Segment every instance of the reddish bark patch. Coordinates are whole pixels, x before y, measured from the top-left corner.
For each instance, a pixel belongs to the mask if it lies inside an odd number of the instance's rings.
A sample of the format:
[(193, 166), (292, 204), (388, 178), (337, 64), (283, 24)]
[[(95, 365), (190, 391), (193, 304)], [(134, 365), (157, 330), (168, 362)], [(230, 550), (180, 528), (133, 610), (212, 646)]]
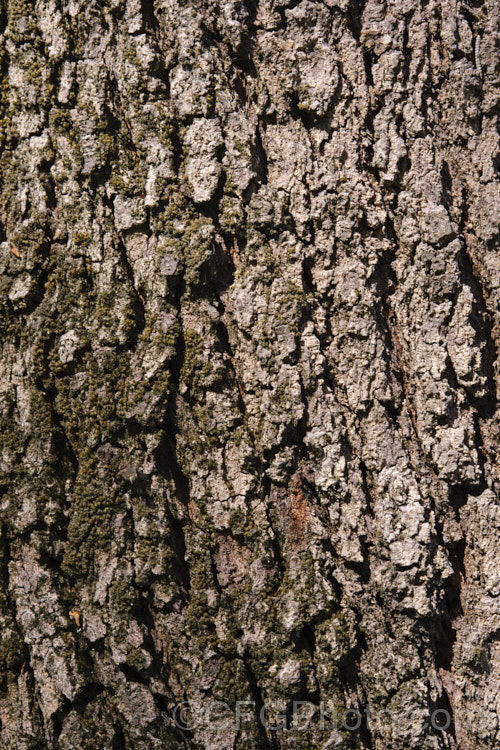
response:
[(278, 501), (278, 506), (286, 539), (291, 548), (296, 551), (300, 551), (306, 548), (307, 544), (306, 533), (311, 514), (310, 509), (302, 489), (300, 476), (296, 474), (292, 477), (291, 487), (287, 493), (282, 492)]

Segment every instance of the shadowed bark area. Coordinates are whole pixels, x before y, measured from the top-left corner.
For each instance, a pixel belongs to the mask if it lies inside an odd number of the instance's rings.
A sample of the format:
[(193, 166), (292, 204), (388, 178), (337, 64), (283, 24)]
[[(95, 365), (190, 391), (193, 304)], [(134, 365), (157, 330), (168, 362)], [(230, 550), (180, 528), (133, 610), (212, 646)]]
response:
[(0, 21), (0, 747), (12, 750), (283, 750), (290, 748), (389, 750), (487, 750), (499, 747), (500, 632), (499, 375), (496, 336), (500, 320), (500, 8), (496, 0), (2, 0)]

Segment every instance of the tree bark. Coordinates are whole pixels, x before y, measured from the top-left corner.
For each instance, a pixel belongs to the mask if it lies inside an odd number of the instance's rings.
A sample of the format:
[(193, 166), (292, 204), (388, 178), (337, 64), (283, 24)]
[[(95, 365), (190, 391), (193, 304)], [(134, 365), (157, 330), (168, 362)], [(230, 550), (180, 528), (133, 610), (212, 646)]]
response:
[(351, 748), (379, 750), (483, 750), (500, 747), (500, 553), (498, 365), (496, 335), (500, 321), (500, 8), (497, 0), (245, 0), (3, 0), (1, 12), (0, 167), (1, 354), (0, 359), (0, 747), (12, 750), (89, 750)]

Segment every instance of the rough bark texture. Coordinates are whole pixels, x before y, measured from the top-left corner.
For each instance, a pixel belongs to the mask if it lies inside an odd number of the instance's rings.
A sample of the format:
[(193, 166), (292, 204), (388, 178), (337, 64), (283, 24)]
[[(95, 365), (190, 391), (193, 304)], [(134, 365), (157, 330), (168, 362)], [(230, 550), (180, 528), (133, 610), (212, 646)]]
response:
[[(486, 750), (500, 746), (500, 552), (498, 363), (496, 341), (500, 312), (500, 133), (500, 9), (497, 0), (246, 0), (3, 0), (0, 21), (0, 260), (1, 264), (0, 451), (0, 748), (15, 750), (326, 748)], [(288, 726), (276, 730), (251, 717), (238, 723), (228, 718), (239, 700), (267, 706), (269, 725), (285, 712)], [(323, 705), (325, 716), (301, 731), (291, 721), (293, 700)], [(332, 722), (349, 707), (371, 714), (357, 732)], [(188, 700), (197, 718), (185, 732), (175, 724), (174, 707)]]

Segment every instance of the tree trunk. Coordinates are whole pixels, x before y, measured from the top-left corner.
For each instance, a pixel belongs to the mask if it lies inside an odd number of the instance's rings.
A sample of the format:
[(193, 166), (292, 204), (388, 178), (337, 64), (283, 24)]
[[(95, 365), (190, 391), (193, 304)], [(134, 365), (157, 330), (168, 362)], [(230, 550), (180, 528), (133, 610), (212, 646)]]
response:
[(245, 0), (3, 0), (1, 13), (0, 166), (1, 349), (0, 364), (0, 747), (11, 750), (99, 750), (325, 748), (486, 750), (500, 746), (500, 550), (498, 365), (495, 334), (500, 324), (500, 8), (497, 0)]

